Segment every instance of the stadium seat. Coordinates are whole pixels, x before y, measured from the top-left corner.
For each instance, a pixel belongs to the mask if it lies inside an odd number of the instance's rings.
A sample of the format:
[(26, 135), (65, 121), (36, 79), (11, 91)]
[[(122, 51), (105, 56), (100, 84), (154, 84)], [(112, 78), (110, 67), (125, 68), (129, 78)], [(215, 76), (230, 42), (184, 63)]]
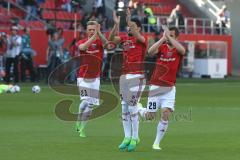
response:
[(52, 11), (44, 11), (43, 14), (43, 18), (45, 19), (49, 19), (47, 20), (51, 19), (49, 20), (55, 19), (55, 13)]
[[(70, 13), (66, 11), (52, 11), (48, 10), (47, 12), (46, 9), (43, 13), (43, 18), (46, 19), (54, 19), (68, 21), (74, 21), (75, 14), (74, 13)], [(77, 20), (80, 20), (81, 19), (81, 15), (79, 14), (77, 14)]]
[(48, 0), (43, 4), (42, 3), (41, 8), (46, 9), (55, 9), (55, 4), (54, 0)]

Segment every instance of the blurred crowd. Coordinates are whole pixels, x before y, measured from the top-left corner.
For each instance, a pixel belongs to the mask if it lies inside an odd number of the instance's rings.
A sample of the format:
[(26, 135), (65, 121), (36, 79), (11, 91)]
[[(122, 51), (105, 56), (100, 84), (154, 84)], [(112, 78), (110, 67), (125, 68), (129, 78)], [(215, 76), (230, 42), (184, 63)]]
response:
[[(21, 30), (16, 26), (12, 26), (10, 30), (10, 34), (3, 32), (0, 33), (0, 76), (1, 80), (7, 83), (12, 83), (24, 82), (28, 80), (32, 82), (38, 81), (39, 79), (38, 67), (36, 63), (34, 63), (34, 58), (37, 54), (35, 50), (33, 49), (31, 43), (30, 30), (29, 26)], [(48, 41), (48, 46), (46, 52), (47, 53), (46, 60), (47, 64), (45, 70), (45, 74), (43, 78), (47, 78), (52, 71), (59, 65), (68, 60), (71, 56), (75, 56), (77, 50), (75, 45), (76, 39), (66, 48), (64, 48), (65, 39), (63, 37), (63, 28), (57, 28), (57, 30), (52, 32), (49, 36)], [(74, 51), (69, 53), (69, 50)], [(75, 47), (75, 49), (72, 48)]]
[[(20, 79), (23, 83), (24, 82), (26, 81), (26, 71), (28, 71), (30, 76), (30, 79), (33, 83), (36, 79), (36, 73), (34, 69), (33, 57), (36, 55), (36, 52), (32, 49), (30, 39), (30, 28), (24, 28), (21, 35), (19, 33), (19, 28), (16, 26), (12, 26), (11, 28), (11, 32), (12, 33), (8, 34), (4, 32), (1, 32), (0, 37), (0, 65), (1, 63), (0, 70), (0, 77), (5, 79), (6, 83), (10, 83), (10, 81), (17, 83), (18, 83)], [(2, 69), (5, 68), (5, 70)]]
[[(75, 43), (84, 38), (85, 34), (86, 25), (89, 20), (97, 21), (101, 24), (101, 28), (103, 31), (107, 31), (113, 22), (112, 20), (107, 18), (105, 7), (105, 0), (93, 0), (92, 9), (90, 12), (83, 12), (83, 5), (85, 5), (85, 0), (57, 0), (58, 6), (69, 12), (80, 12), (83, 16), (81, 21), (73, 21), (67, 29), (70, 30), (75, 30), (75, 37), (70, 44), (66, 45), (63, 35), (64, 29), (56, 25), (56, 21), (50, 20), (46, 22), (45, 29), (48, 36), (48, 47), (46, 51), (47, 55), (47, 62), (46, 77), (59, 65), (78, 55), (78, 50)], [(3, 32), (0, 35), (0, 78), (4, 77), (4, 80), (8, 83), (13, 80), (16, 84), (20, 81), (24, 82), (28, 79), (33, 82), (39, 79), (37, 68), (34, 64), (34, 57), (37, 54), (31, 46), (30, 27), (23, 28), (19, 28), (19, 26), (11, 26), (11, 32), (9, 35)], [(161, 25), (178, 26), (179, 30), (184, 30), (185, 23), (181, 5), (178, 4), (172, 11), (166, 21), (159, 21), (156, 17), (150, 5), (142, 3), (136, 0), (116, 0), (114, 9), (117, 15), (121, 16), (120, 31), (126, 31), (126, 9), (130, 7), (132, 18), (137, 18), (141, 20), (144, 32), (151, 32), (155, 33), (155, 39), (153, 38), (151, 43), (154, 43), (162, 30)], [(17, 0), (17, 3), (25, 8), (29, 14), (25, 16), (25, 21), (34, 20), (36, 15), (41, 17), (40, 5), (46, 2), (45, 0)], [(222, 26), (222, 30), (218, 29), (217, 32), (224, 34), (225, 30), (223, 29), (230, 23), (230, 13), (224, 5), (218, 14), (219, 16), (215, 26)], [(76, 80), (76, 74), (74, 71), (68, 79), (72, 82)], [(73, 68), (79, 65), (77, 64), (72, 64)], [(103, 74), (107, 74), (106, 70)]]
[[(114, 8), (117, 14), (121, 16), (121, 22), (120, 27), (121, 31), (125, 30), (125, 17), (126, 9), (130, 7), (132, 14), (132, 18), (139, 18), (143, 25), (144, 32), (154, 32), (160, 33), (162, 25), (176, 26), (180, 29), (183, 33), (185, 29), (185, 15), (183, 14), (181, 5), (177, 4), (175, 8), (173, 8), (169, 16), (166, 18), (158, 19), (152, 8), (155, 5), (147, 3), (143, 3), (142, 1), (134, 0), (115, 0), (115, 6)], [(63, 25), (58, 25), (54, 19), (50, 20), (46, 20), (46, 29), (55, 29), (60, 26), (68, 30), (74, 30), (75, 28), (80, 32), (86, 29), (86, 25), (87, 21), (91, 20), (95, 20), (99, 22), (102, 26), (103, 30), (109, 30), (109, 26), (113, 23), (110, 15), (106, 15), (106, 0), (92, 0), (92, 9), (87, 11), (85, 8), (86, 0), (55, 0), (55, 6), (57, 10), (61, 9), (73, 13), (77, 13), (81, 15), (81, 20), (74, 21), (74, 19), (65, 23), (61, 22)], [(19, 6), (21, 6), (25, 9), (27, 13), (24, 17), (25, 21), (33, 21), (39, 18), (43, 20), (43, 4), (48, 2), (45, 0), (15, 0)], [(216, 30), (215, 30), (217, 34), (227, 34), (226, 29), (227, 27), (230, 28), (230, 13), (225, 4), (217, 14), (218, 17), (215, 23)], [(166, 4), (156, 3), (156, 7), (157, 6), (162, 7)], [(4, 5), (7, 1), (0, 0), (0, 4)], [(16, 25), (16, 23), (13, 24)]]
[[(83, 38), (86, 25), (89, 20), (98, 21), (101, 25), (102, 30), (106, 31), (112, 22), (106, 17), (105, 4), (105, 0), (94, 0), (92, 6), (93, 6), (91, 12), (84, 13), (82, 10), (83, 1), (79, 0), (58, 0), (57, 5), (69, 12), (81, 12), (83, 15), (81, 22), (72, 22), (68, 29), (73, 30), (76, 28), (76, 33), (79, 33), (65, 49), (64, 46), (65, 40), (62, 33), (65, 31), (57, 26), (55, 21), (47, 21), (46, 24), (45, 29), (48, 36), (48, 47), (46, 52), (47, 56), (47, 66), (46, 77), (48, 77), (53, 70), (59, 65), (67, 61), (71, 57), (77, 56), (78, 50), (75, 44), (78, 40)], [(5, 68), (5, 72), (1, 71), (4, 75), (4, 80), (8, 83), (12, 80), (17, 84), (21, 79), (22, 83), (26, 81), (26, 72), (29, 76), (29, 80), (33, 82), (37, 79), (37, 72), (36, 67), (34, 67), (34, 57), (36, 53), (32, 48), (30, 41), (30, 29), (25, 27), (21, 35), (18, 27), (14, 25), (11, 29), (11, 34), (2, 33), (0, 39), (1, 57), (0, 61), (2, 66), (1, 68)], [(139, 2), (135, 0), (116, 0), (115, 5), (115, 11), (122, 17), (120, 28), (122, 31), (126, 30), (126, 19), (125, 21), (126, 13), (126, 9), (130, 7), (132, 14), (132, 18), (140, 18), (143, 24), (143, 30), (146, 32), (151, 32), (160, 33), (161, 28), (156, 27), (161, 25), (157, 20), (150, 6)], [(41, 13), (37, 12), (40, 5), (46, 1), (44, 0), (17, 0), (17, 4), (24, 6), (28, 11), (29, 15), (26, 15), (25, 20), (34, 20), (34, 16)], [(181, 8), (178, 6), (173, 11), (169, 18), (169, 22), (165, 22), (174, 24), (174, 23), (179, 17)], [(74, 71), (70, 77), (70, 81), (75, 81), (76, 77)], [(73, 63), (73, 67), (78, 65)], [(106, 70), (103, 74), (107, 74)]]
[[(132, 17), (140, 19), (143, 25), (143, 31), (146, 32), (152, 32), (159, 33), (161, 30), (161, 25), (178, 26), (184, 27), (184, 17), (182, 13), (181, 6), (178, 4), (172, 11), (169, 17), (164, 21), (158, 20), (155, 14), (152, 9), (152, 6), (147, 3), (143, 3), (136, 0), (116, 0), (115, 7), (116, 12), (121, 16), (121, 22), (120, 26), (121, 30), (124, 30), (125, 22), (125, 12), (126, 8), (130, 8), (131, 9)], [(158, 6), (161, 6), (161, 3), (159, 3)]]

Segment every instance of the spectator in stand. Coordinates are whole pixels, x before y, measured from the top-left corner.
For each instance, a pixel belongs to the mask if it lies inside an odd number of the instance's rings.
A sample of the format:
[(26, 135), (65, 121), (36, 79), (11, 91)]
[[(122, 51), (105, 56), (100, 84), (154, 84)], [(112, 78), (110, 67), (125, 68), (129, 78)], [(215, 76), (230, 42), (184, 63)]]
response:
[(37, 11), (37, 15), (38, 15), (40, 19), (44, 19), (43, 16), (43, 8), (39, 5), (38, 4)]
[[(229, 26), (230, 26), (230, 14), (229, 10), (228, 10), (226, 5), (223, 5), (219, 12), (218, 13), (218, 18), (216, 24), (218, 28), (217, 29), (217, 33), (219, 34), (223, 33), (221, 34), (225, 34), (226, 30), (226, 27)], [(221, 28), (222, 30), (222, 31), (220, 30)]]
[(1, 32), (0, 35), (0, 55), (4, 55), (7, 49), (7, 34), (5, 32)]
[(131, 0), (129, 3), (129, 7), (131, 10), (131, 12), (132, 18), (136, 18), (141, 20), (142, 21), (143, 21), (144, 13), (145, 6), (144, 6), (142, 2), (138, 2), (137, 0)]
[(181, 28), (179, 29), (184, 28), (184, 18), (181, 11), (181, 6), (178, 4), (172, 11), (168, 19), (168, 22), (169, 26), (175, 26)]
[(16, 3), (21, 6), (23, 6), (23, 0), (16, 0)]
[(25, 82), (26, 80), (26, 70), (29, 70), (30, 74), (30, 78), (31, 82), (34, 82), (35, 80), (35, 76), (36, 76), (33, 63), (33, 58), (36, 54), (36, 53), (31, 47), (30, 30), (30, 29), (31, 28), (27, 27), (25, 28), (24, 29), (24, 34), (22, 36), (22, 48), (20, 56), (20, 58), (21, 66), (20, 64), (21, 70), (21, 78), (22, 82)]
[(45, 0), (36, 0), (37, 4), (37, 9), (36, 13), (37, 11), (37, 17), (38, 15), (40, 19), (43, 19), (43, 9), (41, 5), (45, 3)]
[(144, 10), (144, 15), (145, 15), (143, 20), (144, 26), (145, 24), (144, 31), (147, 32), (152, 32), (156, 31), (156, 23), (157, 21), (151, 8), (148, 3), (147, 5), (146, 3)]
[(19, 73), (18, 68), (19, 60), (19, 56), (21, 49), (22, 40), (21, 36), (18, 35), (18, 27), (14, 26), (12, 26), (11, 31), (11, 35), (8, 37), (7, 42), (6, 62), (6, 82), (9, 83), (10, 81), (10, 72), (12, 64), (13, 64), (14, 78), (14, 82), (17, 83), (19, 82)]
[(25, 7), (27, 11), (27, 14), (25, 18), (25, 21), (35, 20), (35, 18), (37, 15), (37, 4), (35, 0), (24, 0), (23, 3), (23, 4)]
[(73, 10), (73, 12), (79, 12), (79, 10), (81, 14), (82, 10), (82, 9), (85, 4), (86, 4), (86, 0), (72, 0), (71, 3)]
[(93, 10), (95, 10), (96, 16), (103, 15), (101, 16), (105, 16), (105, 0), (95, 0), (93, 4)]
[(47, 35), (49, 35), (49, 40), (51, 36), (55, 33), (57, 29), (56, 30), (55, 22), (53, 21), (48, 21), (47, 19), (46, 23), (45, 28)]
[(61, 8), (69, 12), (72, 12), (72, 9), (71, 0), (62, 0), (63, 5), (62, 3)]
[(63, 56), (63, 45), (64, 41), (61, 35), (61, 31), (60, 30), (51, 35), (51, 37), (48, 42), (47, 55), (47, 73), (47, 82), (49, 76), (54, 69), (61, 64), (61, 59)]
[(59, 27), (58, 29), (57, 27), (58, 39), (59, 43), (62, 45), (62, 49), (65, 41), (65, 40), (63, 36), (63, 28)]
[(4, 62), (4, 54), (6, 53), (7, 47), (7, 34), (5, 32), (1, 32), (0, 35), (0, 79), (1, 81), (4, 76), (5, 76), (4, 73), (5, 73), (4, 70), (5, 63)]

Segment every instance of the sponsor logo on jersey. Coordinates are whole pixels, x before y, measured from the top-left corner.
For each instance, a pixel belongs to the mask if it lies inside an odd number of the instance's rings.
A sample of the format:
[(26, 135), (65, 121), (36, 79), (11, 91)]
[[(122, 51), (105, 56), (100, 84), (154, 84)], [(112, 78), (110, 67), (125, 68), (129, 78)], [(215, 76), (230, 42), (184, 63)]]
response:
[(86, 50), (86, 53), (92, 54), (99, 53), (99, 50), (89, 51), (91, 50)]
[(173, 52), (169, 52), (165, 55), (168, 57), (171, 57), (173, 54)]
[(122, 44), (123, 46), (123, 50), (126, 51), (127, 51), (132, 48), (136, 48), (136, 46), (134, 46), (132, 40), (128, 40), (126, 41)]
[(176, 60), (176, 58), (166, 58), (160, 57), (160, 60), (166, 62), (172, 62)]

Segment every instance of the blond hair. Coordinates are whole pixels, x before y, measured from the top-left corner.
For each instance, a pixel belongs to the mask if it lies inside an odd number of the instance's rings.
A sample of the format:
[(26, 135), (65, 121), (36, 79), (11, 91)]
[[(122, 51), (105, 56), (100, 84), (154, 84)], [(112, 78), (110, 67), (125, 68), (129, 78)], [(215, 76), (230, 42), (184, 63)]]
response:
[(89, 25), (95, 25), (99, 23), (96, 21), (88, 21), (87, 23), (87, 27)]

